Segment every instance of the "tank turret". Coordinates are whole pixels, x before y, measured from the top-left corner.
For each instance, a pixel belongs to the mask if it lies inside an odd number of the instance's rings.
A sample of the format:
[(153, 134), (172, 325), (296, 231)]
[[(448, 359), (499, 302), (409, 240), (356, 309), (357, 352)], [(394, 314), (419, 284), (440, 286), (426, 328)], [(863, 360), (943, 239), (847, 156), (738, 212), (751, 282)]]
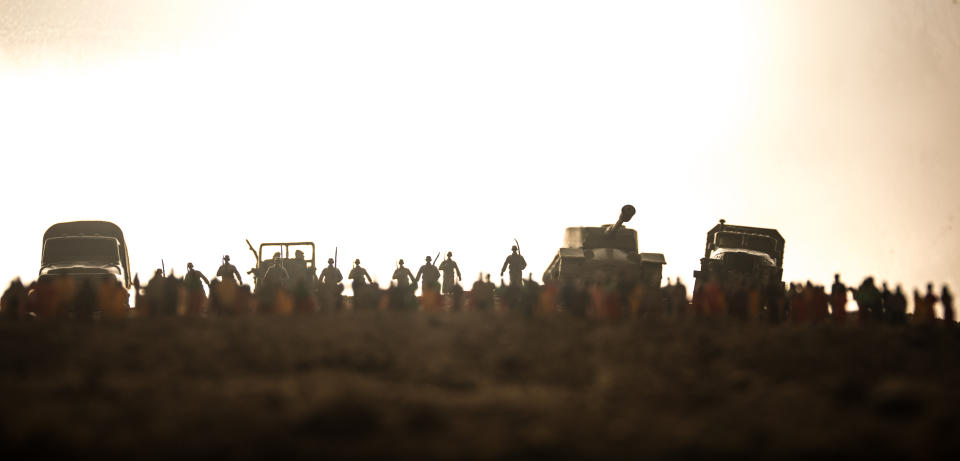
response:
[(625, 205), (621, 210), (620, 216), (615, 224), (596, 227), (570, 227), (566, 229), (562, 246), (548, 267), (543, 277), (544, 282), (567, 282), (579, 280), (589, 281), (612, 277), (641, 281), (645, 284), (659, 286), (662, 276), (662, 267), (665, 263), (664, 255), (657, 253), (639, 253), (638, 248), (638, 235), (635, 229), (624, 228), (623, 224), (630, 221), (637, 211), (632, 205)]

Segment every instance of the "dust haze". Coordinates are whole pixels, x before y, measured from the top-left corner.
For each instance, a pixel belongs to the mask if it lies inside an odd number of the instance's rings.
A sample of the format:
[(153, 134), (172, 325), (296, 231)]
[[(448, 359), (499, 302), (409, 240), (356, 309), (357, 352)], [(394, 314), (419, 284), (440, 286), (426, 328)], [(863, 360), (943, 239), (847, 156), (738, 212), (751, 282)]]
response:
[(40, 234), (51, 223), (73, 219), (112, 219), (127, 230), (135, 271), (149, 274), (163, 258), (180, 271), (188, 260), (210, 272), (225, 252), (249, 259), (242, 240), (312, 239), (328, 254), (337, 245), (349, 258), (361, 257), (381, 280), (400, 257), (415, 260), (442, 250), (457, 250), (465, 274), (493, 271), (516, 236), (524, 245), (536, 277), (556, 250), (564, 227), (612, 222), (611, 211), (626, 201), (639, 205), (640, 248), (666, 254), (665, 276), (690, 278), (699, 258), (701, 235), (719, 220), (779, 228), (788, 240), (784, 279), (826, 281), (838, 270), (854, 281), (868, 274), (917, 287), (927, 281), (958, 283), (957, 175), (960, 158), (960, 8), (952, 1), (746, 2), (671, 4), (664, 2), (614, 2), (590, 8), (575, 2), (505, 2), (456, 6), (435, 2), (388, 3), (200, 2), (90, 2), (0, 1), (0, 44), (2, 149), (11, 175), (0, 187), (20, 225), (4, 231), (21, 244), (7, 251), (6, 278), (34, 275)]

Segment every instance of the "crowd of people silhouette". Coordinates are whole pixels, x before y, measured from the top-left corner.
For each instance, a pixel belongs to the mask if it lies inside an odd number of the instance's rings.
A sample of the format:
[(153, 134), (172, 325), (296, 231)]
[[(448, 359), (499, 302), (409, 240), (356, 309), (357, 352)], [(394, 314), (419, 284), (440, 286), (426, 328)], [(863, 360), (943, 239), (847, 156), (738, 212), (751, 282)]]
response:
[(938, 297), (931, 283), (923, 294), (914, 289), (912, 311), (908, 309), (908, 298), (900, 285), (891, 290), (885, 281), (879, 288), (870, 276), (856, 288), (846, 286), (837, 274), (829, 290), (812, 282), (762, 285), (708, 280), (691, 293), (678, 277), (660, 288), (610, 277), (603, 279), (541, 284), (534, 282), (531, 274), (525, 281), (519, 273), (527, 265), (515, 248), (504, 264), (503, 271), (510, 270), (510, 284), (494, 285), (489, 274), (481, 274), (467, 292), (460, 284), (460, 271), (450, 252), (438, 267), (429, 255), (415, 275), (399, 260), (390, 285), (383, 289), (356, 260), (349, 274), (354, 296), (344, 297), (343, 276), (331, 258), (319, 275), (305, 265), (296, 266), (296, 259), (285, 264), (276, 256), (256, 291), (242, 281), (241, 275), (225, 255), (214, 279), (210, 280), (189, 262), (182, 278), (157, 270), (145, 286), (135, 279), (132, 310), (129, 293), (116, 278), (108, 275), (95, 278), (46, 277), (27, 285), (14, 279), (1, 297), (0, 316), (7, 319), (122, 318), (133, 316), (212, 316), (260, 313), (282, 314), (369, 310), (444, 312), (463, 310), (513, 312), (529, 315), (564, 313), (576, 316), (610, 320), (648, 317), (685, 318), (727, 318), (744, 321), (783, 323), (853, 322), (902, 324), (911, 323), (955, 322), (953, 298), (948, 286), (943, 286)]

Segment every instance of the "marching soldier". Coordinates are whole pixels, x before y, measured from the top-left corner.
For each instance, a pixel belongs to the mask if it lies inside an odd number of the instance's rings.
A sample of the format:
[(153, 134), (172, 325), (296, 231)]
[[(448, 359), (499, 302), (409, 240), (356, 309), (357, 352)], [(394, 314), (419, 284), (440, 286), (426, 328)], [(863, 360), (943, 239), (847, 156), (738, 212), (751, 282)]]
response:
[(340, 283), (343, 279), (342, 274), (339, 269), (334, 266), (334, 259), (329, 257), (328, 262), (328, 266), (324, 268), (320, 275), (320, 283), (324, 285), (335, 285)]
[(423, 278), (423, 282), (422, 287), (424, 291), (431, 290), (436, 291), (439, 286), (440, 271), (432, 264), (430, 256), (425, 256), (425, 264), (420, 267), (414, 281), (420, 281), (421, 277)]
[(411, 284), (411, 282), (415, 282), (416, 280), (411, 272), (408, 268), (404, 267), (404, 262), (401, 258), (398, 262), (398, 268), (394, 272), (392, 276), (392, 280), (397, 280), (397, 287), (403, 289), (407, 289)]
[(342, 300), (341, 295), (343, 288), (341, 282), (343, 278), (341, 273), (335, 265), (335, 260), (332, 258), (328, 258), (328, 266), (323, 269), (319, 277), (319, 298), (322, 309), (338, 309), (342, 308)]
[(188, 270), (184, 277), (184, 284), (186, 287), (188, 295), (188, 312), (193, 315), (202, 314), (206, 298), (201, 281), (209, 287), (210, 285), (209, 281), (202, 272), (195, 270), (192, 262), (188, 262), (187, 266)]
[(352, 280), (352, 288), (355, 296), (360, 291), (369, 283), (373, 282), (367, 271), (360, 266), (360, 260), (356, 258), (354, 266), (347, 277)]
[(202, 285), (199, 284), (201, 280), (209, 287), (210, 283), (203, 273), (194, 269), (192, 262), (188, 262), (187, 266), (188, 270), (184, 277), (184, 280), (188, 290), (194, 291), (198, 289), (202, 291)]
[(526, 267), (526, 260), (520, 255), (518, 247), (516, 245), (512, 247), (512, 254), (507, 257), (502, 267), (501, 274), (501, 278), (509, 265), (510, 286), (522, 286), (522, 272)]
[(443, 272), (442, 294), (450, 294), (454, 293), (457, 281), (462, 279), (457, 263), (452, 258), (452, 252), (448, 252), (446, 258), (439, 266), (439, 270)]
[(221, 281), (224, 282), (235, 279), (238, 285), (242, 284), (242, 280), (239, 272), (235, 266), (230, 263), (230, 255), (223, 255), (223, 262), (217, 272), (217, 277), (220, 277)]

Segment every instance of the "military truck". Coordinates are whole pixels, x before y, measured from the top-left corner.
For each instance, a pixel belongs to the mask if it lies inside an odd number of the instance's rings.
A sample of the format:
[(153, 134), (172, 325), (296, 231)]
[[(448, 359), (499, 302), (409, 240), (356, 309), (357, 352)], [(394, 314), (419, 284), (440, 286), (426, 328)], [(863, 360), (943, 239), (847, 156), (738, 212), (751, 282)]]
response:
[(619, 281), (640, 283), (653, 287), (659, 287), (662, 279), (662, 269), (666, 263), (663, 253), (639, 253), (638, 248), (637, 230), (625, 228), (623, 224), (631, 219), (637, 211), (632, 205), (625, 205), (622, 209), (618, 220), (615, 224), (596, 227), (570, 227), (566, 229), (563, 244), (544, 273), (543, 278), (544, 283), (567, 283), (577, 281), (592, 282), (616, 277)]
[[(274, 263), (275, 258), (279, 257), (279, 263), (286, 271), (290, 277), (288, 286), (292, 286), (303, 277), (316, 278), (315, 246), (313, 242), (291, 242), (261, 243), (257, 249), (247, 240), (248, 247), (255, 257), (256, 263), (255, 267), (246, 272), (254, 276), (254, 289), (258, 290), (262, 285), (266, 272)], [(297, 257), (298, 251), (303, 253), (303, 259)]]
[(43, 234), (39, 279), (61, 276), (68, 276), (79, 279), (92, 279), (107, 275), (115, 277), (128, 290), (132, 284), (128, 251), (123, 232), (115, 223), (103, 221), (75, 221), (55, 224)]
[(695, 283), (694, 288), (695, 292), (711, 278), (725, 288), (735, 288), (742, 284), (749, 285), (757, 285), (764, 288), (772, 284), (781, 284), (785, 240), (778, 231), (774, 229), (732, 225), (727, 224), (722, 218), (707, 234), (705, 251), (700, 270), (694, 271)]

